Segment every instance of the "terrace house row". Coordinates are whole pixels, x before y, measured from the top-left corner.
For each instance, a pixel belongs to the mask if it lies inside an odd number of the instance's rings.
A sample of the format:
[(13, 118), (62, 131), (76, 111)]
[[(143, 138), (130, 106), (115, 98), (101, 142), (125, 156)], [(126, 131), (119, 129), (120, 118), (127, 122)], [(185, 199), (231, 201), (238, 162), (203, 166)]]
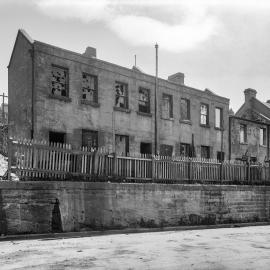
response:
[[(83, 55), (40, 42), (32, 40), (25, 31), (19, 30), (8, 67), (9, 81), (9, 116), (10, 136), (26, 138), (43, 139), (53, 142), (66, 142), (75, 146), (106, 147), (111, 151), (153, 153), (154, 137), (155, 113), (154, 109), (155, 77), (142, 72), (136, 67), (129, 69), (96, 58), (96, 49), (88, 47)], [(165, 80), (158, 77), (157, 110), (157, 122), (158, 132), (157, 136), (158, 150), (161, 155), (190, 155), (196, 153), (196, 157), (215, 158), (228, 157), (228, 122), (229, 100), (219, 96), (208, 90), (203, 91), (184, 85), (184, 74), (176, 73)]]

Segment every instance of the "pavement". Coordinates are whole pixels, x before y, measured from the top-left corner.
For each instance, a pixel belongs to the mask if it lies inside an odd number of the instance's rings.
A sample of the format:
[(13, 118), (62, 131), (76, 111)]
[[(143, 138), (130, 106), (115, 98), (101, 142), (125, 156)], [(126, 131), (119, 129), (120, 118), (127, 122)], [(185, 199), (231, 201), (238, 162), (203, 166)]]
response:
[(128, 269), (172, 269), (183, 270), (187, 269), (196, 270), (218, 270), (235, 269), (239, 270), (270, 269), (270, 226), (256, 226), (252, 227), (217, 228), (213, 229), (151, 232), (135, 233), (96, 235), (81, 237), (27, 239), (11, 239), (0, 242), (0, 269), (69, 269)]

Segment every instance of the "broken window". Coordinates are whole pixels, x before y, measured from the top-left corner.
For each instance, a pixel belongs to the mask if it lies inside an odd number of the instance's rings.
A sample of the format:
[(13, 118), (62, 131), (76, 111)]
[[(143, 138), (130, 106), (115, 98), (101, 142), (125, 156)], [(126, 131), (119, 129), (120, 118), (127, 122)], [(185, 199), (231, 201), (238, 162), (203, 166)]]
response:
[(180, 146), (180, 156), (184, 156), (187, 157), (191, 156), (191, 145), (186, 143), (181, 143)]
[(185, 98), (181, 98), (180, 103), (180, 116), (181, 120), (190, 120), (190, 100)]
[(173, 146), (171, 145), (161, 144), (160, 147), (160, 155), (163, 156), (167, 156), (171, 157), (173, 153)]
[(209, 159), (210, 157), (210, 147), (208, 146), (201, 146), (201, 158), (204, 158)]
[(66, 133), (62, 132), (59, 132), (49, 131), (49, 142), (52, 143), (59, 143), (63, 144), (66, 143)]
[(200, 124), (204, 125), (208, 125), (209, 123), (209, 106), (206, 104), (201, 104), (200, 109)]
[(243, 124), (240, 124), (240, 143), (246, 143), (247, 141), (247, 126)]
[(88, 130), (82, 130), (82, 146), (87, 148), (89, 150), (97, 149), (98, 147), (98, 131)]
[(149, 89), (141, 88), (140, 86), (139, 91), (139, 112), (150, 113), (150, 91)]
[(266, 145), (267, 144), (266, 133), (266, 128), (260, 128), (260, 145)]
[(85, 100), (97, 103), (98, 101), (98, 93), (97, 80), (97, 76), (92, 75), (83, 73), (82, 76), (82, 99)]
[(115, 149), (116, 153), (127, 155), (125, 154), (129, 153), (129, 137), (125, 135), (115, 135)]
[(172, 118), (173, 116), (173, 110), (172, 95), (164, 94), (163, 93), (162, 100), (162, 118), (167, 119)]
[(218, 128), (222, 128), (223, 124), (223, 113), (221, 108), (215, 108), (215, 127)]
[(119, 82), (116, 82), (115, 85), (115, 105), (116, 107), (128, 109), (128, 95), (127, 84)]
[(52, 65), (51, 77), (51, 84), (52, 82), (51, 89), (51, 94), (54, 95), (66, 97), (68, 97), (68, 70), (64, 68)]

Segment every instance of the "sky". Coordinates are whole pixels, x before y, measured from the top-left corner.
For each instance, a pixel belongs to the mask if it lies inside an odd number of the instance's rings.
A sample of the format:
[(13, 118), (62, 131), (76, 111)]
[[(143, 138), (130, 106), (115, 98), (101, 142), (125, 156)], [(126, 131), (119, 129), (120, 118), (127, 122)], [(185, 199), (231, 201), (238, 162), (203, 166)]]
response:
[(8, 78), (7, 67), (18, 30), (22, 28), (34, 39), (80, 53), (84, 52), (87, 46), (95, 47), (97, 51), (97, 58), (123, 66), (131, 68), (134, 64), (134, 54), (137, 58), (137, 66), (147, 73), (155, 76), (155, 43), (159, 43), (159, 77), (166, 79), (169, 75), (179, 72), (185, 73), (185, 84), (202, 90), (207, 88), (219, 95), (230, 98), (230, 106), (236, 112), (244, 101), (243, 89), (252, 88), (258, 91), (257, 97), (262, 101), (270, 100), (270, 1), (266, 0), (164, 0), (48, 0), (0, 0), (0, 32), (1, 36), (0, 63), (0, 92), (8, 93)]

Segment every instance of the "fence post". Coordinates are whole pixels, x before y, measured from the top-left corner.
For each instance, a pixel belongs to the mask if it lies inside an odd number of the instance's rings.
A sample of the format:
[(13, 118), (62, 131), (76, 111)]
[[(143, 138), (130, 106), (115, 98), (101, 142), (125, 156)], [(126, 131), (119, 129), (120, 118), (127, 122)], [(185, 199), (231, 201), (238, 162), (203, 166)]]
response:
[(116, 177), (117, 173), (117, 159), (115, 151), (113, 154), (113, 177)]
[(250, 163), (248, 160), (246, 164), (247, 164), (247, 182), (249, 185), (250, 181)]
[(223, 162), (221, 159), (220, 170), (220, 184), (222, 184), (223, 176)]
[(13, 153), (12, 148), (12, 141), (9, 137), (8, 139), (8, 180), (11, 180), (11, 173), (12, 157), (12, 151)]
[(192, 176), (192, 158), (189, 158), (188, 167), (188, 179), (191, 180)]
[(155, 172), (155, 165), (156, 165), (155, 161), (155, 157), (156, 156), (152, 155), (152, 182), (156, 181), (155, 180), (156, 175)]

